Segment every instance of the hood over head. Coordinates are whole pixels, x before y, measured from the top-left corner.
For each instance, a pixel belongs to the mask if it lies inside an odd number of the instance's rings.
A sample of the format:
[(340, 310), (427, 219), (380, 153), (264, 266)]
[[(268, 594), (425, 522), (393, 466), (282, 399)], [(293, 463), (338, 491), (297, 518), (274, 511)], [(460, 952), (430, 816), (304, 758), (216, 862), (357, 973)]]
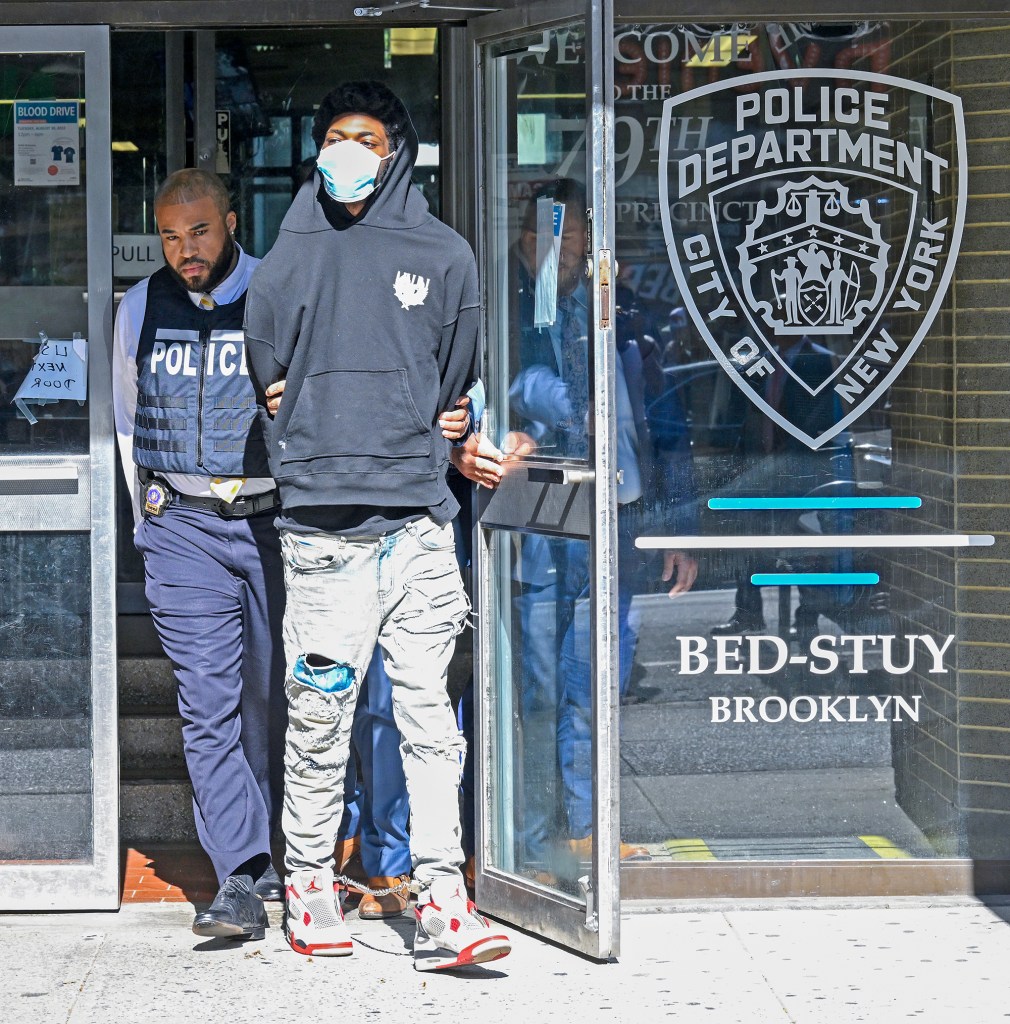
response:
[(383, 164), (377, 189), (365, 199), (362, 212), (352, 217), (344, 204), (332, 199), (323, 188), (318, 171), (302, 188), (284, 220), (281, 229), (301, 233), (332, 229), (342, 230), (361, 223), (381, 228), (400, 229), (417, 226), (429, 216), (427, 203), (420, 191), (412, 185), (411, 177), (418, 151), (418, 139), (408, 114), (401, 101), (384, 84), (373, 82), (350, 82), (338, 87), (325, 96), (316, 114), (313, 126), (313, 141), (320, 147), (332, 122), (345, 114), (365, 114), (382, 122), (393, 150), (391, 158)]

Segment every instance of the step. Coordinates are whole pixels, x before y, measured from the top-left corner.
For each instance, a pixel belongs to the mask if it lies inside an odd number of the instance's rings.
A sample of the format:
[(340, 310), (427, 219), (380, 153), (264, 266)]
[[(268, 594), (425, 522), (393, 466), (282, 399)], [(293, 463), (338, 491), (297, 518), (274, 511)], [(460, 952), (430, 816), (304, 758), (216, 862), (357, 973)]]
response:
[(90, 856), (89, 842), (92, 808), (91, 777), (91, 756), (87, 724), (77, 719), (47, 721), (31, 720), (18, 721), (4, 720), (0, 751), (0, 860), (75, 859)]
[[(37, 706), (57, 707), (65, 714), (75, 712), (85, 714), (89, 706), (91, 660), (86, 658), (59, 658), (49, 659), (3, 658), (2, 683), (0, 690), (0, 713), (14, 719), (30, 715)], [(176, 682), (170, 661), (162, 653), (121, 656), (116, 660), (120, 704), (177, 708)]]
[(192, 806), (192, 790), (188, 779), (129, 778), (124, 776), (120, 786), (120, 819), (121, 841), (134, 846), (140, 843), (196, 843), (197, 839)]
[(151, 777), (159, 777), (167, 771), (171, 774), (185, 770), (182, 736), (182, 720), (175, 710), (167, 710), (160, 713), (147, 709), (133, 709), (140, 713), (125, 713), (121, 706), (119, 720), (120, 764), (124, 775), (139, 773)]
[(85, 788), (78, 792), (47, 792), (34, 789), (28, 792), (13, 792), (20, 784), (8, 782), (7, 791), (0, 796), (0, 861), (23, 861), (38, 860), (49, 861), (88, 859), (91, 855), (92, 796)]
[(120, 658), (126, 657), (163, 656), (163, 651), (149, 614), (117, 615), (117, 650)]
[[(10, 751), (52, 751), (67, 748), (74, 750), (90, 748), (91, 738), (90, 720), (82, 715), (70, 717), (50, 718), (28, 718), (0, 717), (0, 758)], [(4, 781), (7, 776), (5, 771), (0, 773), (0, 792)]]
[(22, 796), (59, 796), (91, 793), (91, 750), (84, 744), (72, 746), (62, 743), (58, 746), (41, 746), (37, 748), (0, 750), (0, 801)]
[(177, 708), (176, 682), (171, 663), (164, 655), (120, 656), (117, 661), (120, 713), (126, 708), (147, 707), (162, 709), (173, 709)]
[(36, 708), (43, 709), (47, 715), (55, 707), (63, 714), (84, 714), (88, 707), (90, 686), (91, 662), (89, 658), (55, 658), (3, 657), (0, 692), (0, 715), (12, 718), (30, 716)]

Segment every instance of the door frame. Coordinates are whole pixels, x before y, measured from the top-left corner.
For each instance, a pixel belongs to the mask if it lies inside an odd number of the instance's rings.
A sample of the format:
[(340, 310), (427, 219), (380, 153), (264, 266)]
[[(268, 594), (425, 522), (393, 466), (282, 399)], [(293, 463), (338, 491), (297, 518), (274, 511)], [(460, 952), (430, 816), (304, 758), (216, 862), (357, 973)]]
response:
[(110, 94), (110, 32), (107, 26), (17, 26), (3, 29), (0, 43), (5, 53), (83, 53), (87, 142), (86, 197), (88, 278), (87, 287), (89, 457), (16, 457), (19, 463), (56, 464), (77, 461), (89, 475), (90, 495), (92, 808), (93, 857), (90, 863), (61, 865), (37, 863), (0, 864), (0, 888), (3, 910), (116, 910), (120, 902), (119, 853), (119, 762), (117, 718), (115, 591), (116, 570), (114, 498), (115, 434), (112, 408), (111, 347), (113, 301)]
[[(593, 759), (595, 802), (591, 880), (585, 903), (492, 866), (490, 862), (491, 808), (487, 795), (495, 783), (487, 753), (499, 723), (494, 718), (491, 610), (494, 606), (490, 574), (490, 534), (479, 521), (489, 502), (480, 500), (474, 530), (474, 596), (477, 612), (475, 672), (476, 814), (475, 830), (477, 891), (481, 906), (549, 939), (601, 960), (618, 955), (620, 939), (618, 685), (616, 562), (617, 558), (614, 381), (613, 294), (605, 293), (601, 315), (600, 272), (601, 252), (613, 253), (613, 12), (611, 0), (566, 0), (562, 3), (530, 4), (470, 20), (466, 46), (471, 72), (466, 90), (475, 154), (471, 170), (477, 255), (484, 298), (488, 288), (488, 198), (485, 185), (488, 157), (484, 151), (486, 105), (483, 101), (483, 46), (513, 36), (582, 20), (585, 26), (587, 155), (592, 155), (586, 199), (592, 214), (589, 242), (592, 254), (595, 433), (593, 480), (580, 484), (556, 483), (550, 487), (568, 487), (573, 499), (580, 488), (589, 486), (586, 523), (596, 581), (607, 581), (594, 589), (594, 640)], [(481, 347), (484, 375), (506, 372), (490, 351), (486, 321), (482, 321)], [(490, 430), (496, 430), (493, 396), (489, 404)], [(510, 489), (529, 487), (513, 476)], [(488, 394), (494, 396), (497, 389), (489, 379)]]

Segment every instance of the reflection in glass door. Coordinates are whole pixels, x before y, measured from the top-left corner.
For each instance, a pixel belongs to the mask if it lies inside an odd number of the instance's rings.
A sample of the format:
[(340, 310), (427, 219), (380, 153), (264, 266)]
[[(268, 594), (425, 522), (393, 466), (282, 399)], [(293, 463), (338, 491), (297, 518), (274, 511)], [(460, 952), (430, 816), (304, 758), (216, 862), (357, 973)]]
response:
[(611, 595), (614, 537), (607, 509), (613, 500), (609, 383), (612, 371), (608, 180), (604, 38), (609, 11), (599, 4), (576, 4), (485, 17), (471, 24), (479, 51), (477, 110), (482, 112), (483, 186), (481, 268), (487, 306), (489, 434), (512, 458), (500, 489), (481, 503), (478, 557), (482, 698), (477, 745), (486, 752), (478, 849), (478, 896), (483, 907), (596, 957), (612, 956), (618, 948), (614, 720), (611, 690), (616, 630)]
[(3, 909), (98, 909), (118, 906), (118, 765), (115, 716), (114, 567), (112, 521), (112, 432), (106, 345), (111, 319), (110, 157), (107, 29), (5, 29), (0, 64), (0, 193), (3, 230), (0, 240), (0, 396), (0, 818), (0, 890)]
[[(987, 113), (1007, 105), (998, 67), (1005, 41), (996, 29), (938, 21), (707, 25), (643, 19), (627, 3), (615, 28), (617, 347), (636, 347), (644, 367), (644, 423), (653, 484), (644, 506), (641, 542), (620, 563), (621, 588), (630, 591), (635, 643), (621, 675), (622, 829), (653, 858), (635, 891), (690, 895), (707, 866), (737, 868), (738, 892), (772, 894), (788, 861), (824, 864), (819, 886), (873, 871), (873, 891), (886, 892), (902, 862), (1006, 851), (1005, 716), (969, 671), (981, 665), (1004, 670), (1005, 649), (982, 653), (980, 645), (1005, 639), (998, 626), (956, 614), (958, 580), (981, 578), (973, 555), (991, 558), (993, 511), (956, 508), (959, 496), (986, 490), (955, 445), (996, 445), (956, 421), (983, 400), (963, 390), (999, 388), (987, 367), (957, 364), (994, 361), (987, 318), (1004, 302), (982, 261), (1005, 250), (995, 218), (980, 212), (989, 196), (1007, 193), (1007, 168), (965, 166), (965, 123), (985, 140), (996, 127)], [(661, 555), (680, 548), (698, 562), (698, 577), (690, 590), (671, 602)], [(960, 257), (961, 224), (987, 228)]]

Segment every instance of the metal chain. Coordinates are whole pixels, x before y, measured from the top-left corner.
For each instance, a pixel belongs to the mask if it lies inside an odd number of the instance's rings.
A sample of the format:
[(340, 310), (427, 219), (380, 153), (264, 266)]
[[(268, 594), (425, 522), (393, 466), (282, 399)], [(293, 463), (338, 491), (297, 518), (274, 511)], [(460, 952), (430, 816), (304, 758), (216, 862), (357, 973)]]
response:
[(381, 889), (373, 889), (363, 883), (342, 874), (335, 874), (333, 879), (347, 889), (353, 889), (362, 893), (374, 896), (383, 896), (401, 892), (406, 889), (409, 898), (410, 885), (409, 880), (403, 881), (392, 887)]
[(377, 952), (398, 957), (413, 956), (413, 950), (400, 951), (387, 949), (371, 944), (365, 941), (356, 933), (352, 933), (352, 938), (356, 944)]
[[(401, 882), (393, 887), (382, 889), (374, 889), (346, 875), (340, 874), (334, 876), (336, 882), (348, 889), (352, 888), (363, 893), (375, 896), (381, 896), (400, 892), (406, 889), (406, 894), (409, 899), (409, 879)], [(355, 933), (352, 937), (357, 944), (374, 951), (393, 956), (413, 956), (412, 950), (401, 952), (370, 944)]]

